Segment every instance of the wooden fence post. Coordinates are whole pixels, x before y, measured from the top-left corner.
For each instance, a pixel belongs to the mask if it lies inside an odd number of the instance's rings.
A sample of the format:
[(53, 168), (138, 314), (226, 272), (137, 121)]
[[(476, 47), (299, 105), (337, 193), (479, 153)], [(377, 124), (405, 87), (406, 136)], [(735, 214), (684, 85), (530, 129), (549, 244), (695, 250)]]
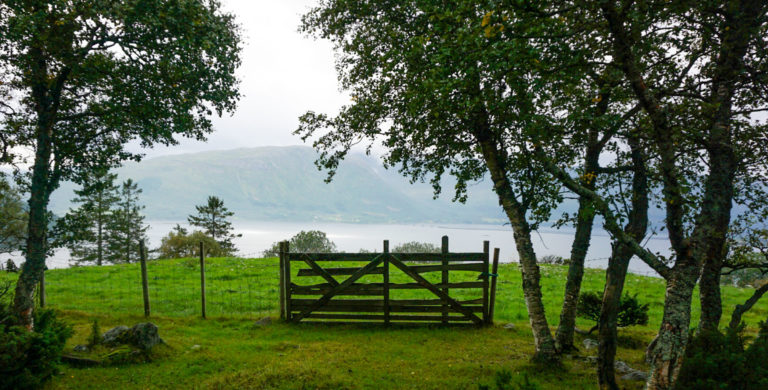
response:
[(280, 316), (281, 321), (286, 319), (285, 310), (285, 271), (284, 266), (285, 258), (283, 250), (283, 244), (281, 241), (278, 245), (279, 257), (279, 294)]
[(200, 251), (199, 255), (200, 261), (200, 266), (201, 288), (201, 306), (202, 318), (206, 320), (206, 294), (205, 271), (205, 260), (204, 243), (200, 240), (199, 247)]
[(385, 325), (390, 325), (390, 300), (389, 283), (390, 285), (389, 276), (389, 241), (384, 239), (383, 244), (383, 251), (384, 255), (383, 266), (383, 289), (384, 319)]
[(498, 268), (500, 249), (498, 248), (494, 248), (493, 262), (492, 269), (492, 279), (490, 291), (489, 317), (489, 324), (492, 324), (494, 315), (495, 307), (496, 290), (498, 275)]
[[(441, 283), (447, 286), (449, 282), (448, 257), (443, 255), (442, 262), (442, 276)], [(443, 300), (442, 310), (442, 324), (448, 324), (449, 308), (448, 303)], [(442, 254), (446, 256), (449, 252), (449, 240), (448, 236), (442, 236)], [(450, 293), (448, 287), (445, 287), (441, 290), (447, 295)]]
[(41, 308), (45, 307), (46, 303), (45, 284), (45, 270), (43, 270), (41, 274), (41, 277), (39, 287), (39, 303)]
[(483, 280), (483, 321), (486, 325), (490, 323), (489, 316), (489, 267), (490, 249), (490, 245), (489, 241), (484, 241), (483, 246), (484, 250), (483, 251), (485, 255), (483, 258), (483, 271), (484, 275)]
[(144, 313), (145, 317), (150, 317), (150, 304), (148, 286), (147, 270), (146, 259), (146, 253), (144, 241), (140, 239), (139, 246), (140, 255), (141, 275), (142, 285), (143, 291)]
[(285, 258), (284, 264), (285, 268), (285, 295), (286, 317), (288, 321), (292, 321), (293, 317), (291, 311), (292, 311), (291, 302), (291, 291), (290, 256), (290, 247), (288, 241), (283, 241), (282, 246)]

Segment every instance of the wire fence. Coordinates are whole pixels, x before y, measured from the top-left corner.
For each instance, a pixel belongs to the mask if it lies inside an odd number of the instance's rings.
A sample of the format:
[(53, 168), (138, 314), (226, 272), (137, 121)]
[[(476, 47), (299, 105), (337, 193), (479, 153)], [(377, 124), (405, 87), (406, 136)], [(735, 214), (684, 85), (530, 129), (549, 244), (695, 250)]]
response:
[[(144, 315), (144, 309), (141, 270), (139, 263), (103, 266), (76, 266), (65, 269), (50, 269), (45, 272), (45, 290), (46, 306), (57, 309), (102, 315)], [(279, 268), (278, 259), (229, 258), (206, 258), (205, 263), (206, 317), (235, 318), (256, 318), (279, 314)], [(201, 279), (199, 257), (168, 260), (147, 260), (147, 283), (151, 316), (178, 317), (202, 316)], [(496, 305), (496, 321), (521, 321), (527, 318), (526, 304), (522, 295), (519, 277), (508, 272), (510, 266), (516, 268), (517, 264), (501, 264)], [(543, 276), (557, 280), (564, 279), (568, 267), (546, 267)], [(545, 296), (551, 296), (557, 299), (562, 298), (562, 286), (554, 283), (551, 291), (544, 291)], [(7, 282), (14, 284), (19, 274), (0, 272), (0, 283)], [(591, 259), (586, 261), (588, 269), (592, 263), (604, 259)], [(557, 315), (558, 305), (552, 305), (553, 315)], [(545, 290), (551, 285), (545, 283)]]
[[(143, 315), (144, 311), (143, 291), (140, 263), (104, 266), (86, 266), (47, 270), (45, 274), (45, 305), (57, 309), (99, 314)], [(208, 317), (223, 317), (230, 318), (267, 316), (278, 311), (278, 287), (279, 275), (277, 259), (207, 258), (205, 262), (206, 313)], [(178, 317), (198, 316), (202, 314), (202, 304), (200, 263), (198, 258), (147, 261), (147, 283), (151, 315)], [(0, 282), (15, 283), (18, 274), (1, 272)]]

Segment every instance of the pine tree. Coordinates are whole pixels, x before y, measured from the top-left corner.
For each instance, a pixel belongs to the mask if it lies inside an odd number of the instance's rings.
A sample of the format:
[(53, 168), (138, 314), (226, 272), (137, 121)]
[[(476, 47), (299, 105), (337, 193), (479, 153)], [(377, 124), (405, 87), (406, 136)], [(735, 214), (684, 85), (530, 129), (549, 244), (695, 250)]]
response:
[(59, 229), (66, 232), (67, 238), (64, 240), (75, 262), (80, 263), (89, 263), (94, 262), (99, 266), (103, 264), (107, 256), (107, 228), (112, 216), (114, 206), (119, 199), (117, 192), (119, 187), (113, 183), (118, 175), (101, 170), (83, 179), (82, 188), (75, 191), (76, 197), (72, 202), (80, 204), (78, 208), (69, 212), (58, 224)]
[(107, 229), (108, 252), (107, 261), (114, 263), (129, 263), (138, 259), (139, 255), (138, 241), (147, 239), (146, 233), (148, 226), (144, 224), (144, 215), (140, 212), (145, 207), (139, 204), (139, 195), (143, 192), (133, 180), (129, 179), (120, 186), (118, 193), (118, 201), (109, 221)]
[(191, 225), (203, 228), (205, 233), (213, 238), (218, 242), (222, 249), (229, 253), (235, 252), (235, 248), (232, 239), (241, 236), (240, 234), (236, 235), (232, 233), (233, 227), (227, 218), (235, 215), (224, 206), (223, 200), (215, 196), (209, 196), (207, 200), (207, 204), (195, 206), (199, 215), (190, 215), (187, 220)]

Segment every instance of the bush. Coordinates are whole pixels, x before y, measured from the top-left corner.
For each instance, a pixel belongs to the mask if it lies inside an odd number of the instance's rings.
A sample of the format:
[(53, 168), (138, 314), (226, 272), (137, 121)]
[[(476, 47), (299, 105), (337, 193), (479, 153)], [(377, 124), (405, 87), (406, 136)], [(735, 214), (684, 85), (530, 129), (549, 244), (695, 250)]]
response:
[(686, 350), (686, 356), (675, 387), (677, 389), (707, 390), (712, 389), (755, 390), (768, 388), (768, 325), (763, 323), (757, 339), (745, 350), (745, 340), (743, 336), (743, 326), (735, 330), (729, 328), (725, 334), (718, 331), (703, 331), (691, 337)]
[[(646, 325), (648, 322), (648, 304), (640, 304), (635, 295), (633, 296), (626, 294), (620, 300), (617, 322), (617, 327), (625, 327), (635, 325)], [(603, 294), (602, 292), (585, 292), (580, 295), (577, 310), (578, 317), (584, 318), (598, 322), (600, 316)]]
[[(526, 372), (515, 376), (508, 370), (504, 369), (495, 374), (494, 380), (495, 390), (539, 390), (540, 388), (539, 384), (535, 381), (531, 381)], [(493, 388), (487, 385), (480, 385), (478, 390), (490, 390)]]
[(390, 251), (393, 253), (441, 253), (441, 248), (434, 245), (430, 243), (412, 241), (397, 245)]
[[(326, 233), (318, 230), (311, 230), (309, 231), (302, 231), (292, 237), (289, 242), (289, 251), (296, 253), (331, 253), (336, 252), (336, 245), (329, 239), (327, 237)], [(279, 242), (274, 242), (271, 247), (263, 252), (263, 257), (277, 257), (279, 254)]]
[(571, 260), (555, 255), (546, 255), (542, 257), (541, 257), (538, 262), (542, 264), (565, 265), (569, 264)]
[(157, 250), (158, 254), (158, 258), (168, 259), (175, 258), (194, 257), (199, 256), (199, 244), (202, 240), (207, 256), (215, 257), (231, 255), (228, 251), (221, 248), (220, 244), (216, 240), (202, 232), (194, 230), (191, 234), (187, 234), (186, 230), (178, 229), (171, 232), (165, 237), (162, 238), (160, 247)]
[(66, 341), (73, 333), (71, 328), (57, 318), (54, 311), (47, 309), (40, 309), (35, 312), (34, 317), (35, 328), (33, 332), (29, 332), (25, 328), (14, 325), (6, 299), (0, 293), (0, 379), (0, 390), (11, 389), (29, 389), (38, 388), (46, 381), (58, 372), (57, 367)]

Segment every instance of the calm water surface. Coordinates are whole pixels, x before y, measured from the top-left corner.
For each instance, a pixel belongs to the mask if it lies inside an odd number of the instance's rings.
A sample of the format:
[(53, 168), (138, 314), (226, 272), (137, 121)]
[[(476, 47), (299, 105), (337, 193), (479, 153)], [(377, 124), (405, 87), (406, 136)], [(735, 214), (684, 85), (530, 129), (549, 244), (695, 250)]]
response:
[[(257, 257), (274, 242), (287, 239), (302, 230), (320, 230), (326, 232), (331, 240), (336, 244), (339, 251), (348, 252), (358, 252), (361, 248), (373, 251), (381, 251), (383, 240), (389, 240), (391, 248), (401, 243), (412, 241), (429, 242), (439, 246), (443, 235), (449, 236), (451, 252), (481, 252), (483, 248), (483, 241), (490, 241), (491, 248), (500, 248), (501, 262), (516, 262), (518, 258), (514, 243), (512, 232), (510, 226), (494, 225), (416, 224), (356, 224), (317, 222), (284, 222), (241, 221), (234, 223), (236, 232), (243, 235), (234, 241), (243, 257)], [(565, 228), (560, 229), (542, 228), (532, 236), (537, 256), (554, 255), (569, 257), (571, 244), (573, 239), (573, 229)], [(587, 257), (587, 267), (604, 268), (611, 250), (609, 237), (605, 231), (595, 229)], [(187, 226), (180, 221), (148, 221), (150, 228), (148, 233), (151, 247), (158, 246), (161, 239), (178, 223)], [(667, 238), (655, 237), (644, 243), (646, 248), (664, 255), (669, 253)], [(59, 268), (68, 266), (69, 253), (65, 250), (60, 250), (47, 261), (50, 268)], [(633, 273), (655, 275), (653, 271), (636, 257), (630, 264), (630, 269)]]

